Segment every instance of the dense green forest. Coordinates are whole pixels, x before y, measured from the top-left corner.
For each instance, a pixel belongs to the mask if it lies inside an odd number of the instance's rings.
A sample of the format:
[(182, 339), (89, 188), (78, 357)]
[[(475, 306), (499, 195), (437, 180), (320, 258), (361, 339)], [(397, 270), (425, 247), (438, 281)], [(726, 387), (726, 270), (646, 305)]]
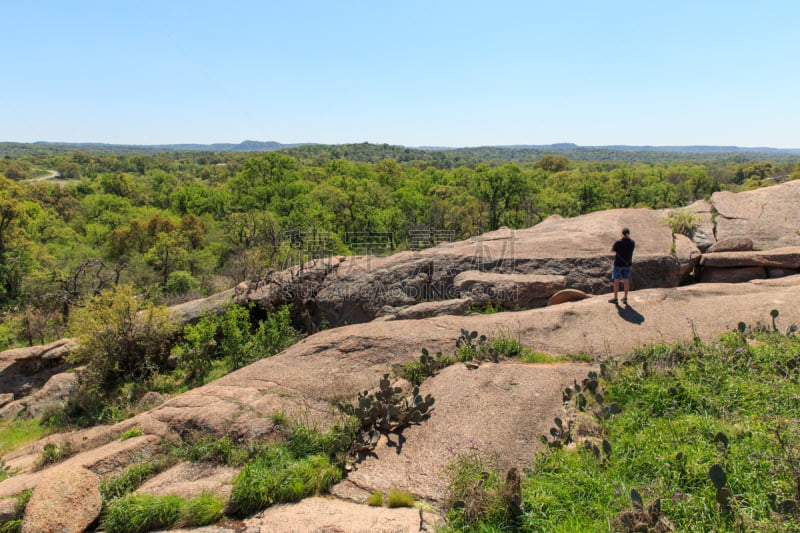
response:
[[(608, 208), (682, 206), (720, 190), (740, 190), (763, 186), (771, 180), (799, 177), (797, 162), (783, 153), (769, 160), (738, 154), (648, 152), (648, 161), (585, 161), (528, 149), (488, 149), (483, 158), (477, 150), (414, 150), (386, 145), (307, 145), (260, 153), (229, 151), (174, 151), (151, 154), (121, 154), (104, 151), (67, 151), (56, 146), (3, 144), (6, 154), (0, 161), (0, 348), (44, 342), (64, 335), (72, 309), (83, 306), (85, 299), (115, 285), (130, 285), (136, 293), (157, 304), (168, 304), (211, 293), (258, 276), (270, 268), (283, 268), (313, 257), (332, 254), (383, 253), (434, 243), (418, 236), (438, 234), (458, 240), (503, 226), (530, 227), (553, 213), (568, 217)], [(60, 174), (59, 179), (35, 181), (53, 170)], [(634, 160), (640, 152), (627, 151)]]

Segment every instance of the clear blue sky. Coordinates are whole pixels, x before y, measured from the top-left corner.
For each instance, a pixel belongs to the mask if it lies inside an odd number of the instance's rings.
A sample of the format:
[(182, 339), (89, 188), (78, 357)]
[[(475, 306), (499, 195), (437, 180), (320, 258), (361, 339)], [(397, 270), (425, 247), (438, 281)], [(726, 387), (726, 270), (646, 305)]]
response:
[(152, 144), (234, 142), (245, 140), (334, 143), (366, 142), (424, 146), (464, 146), (572, 142), (583, 145), (681, 145), (698, 144), (800, 147), (800, 1), (483, 1), (193, 1), (7, 1), (0, 4), (0, 43), (3, 78), (0, 84), (0, 141), (54, 141)]

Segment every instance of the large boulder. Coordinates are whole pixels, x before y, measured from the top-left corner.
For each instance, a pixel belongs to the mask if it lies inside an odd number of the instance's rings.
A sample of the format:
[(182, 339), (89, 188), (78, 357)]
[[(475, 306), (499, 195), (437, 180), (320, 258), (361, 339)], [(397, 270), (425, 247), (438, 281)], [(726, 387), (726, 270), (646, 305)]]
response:
[(100, 480), (95, 474), (83, 468), (77, 467), (61, 467), (52, 469), (44, 475), (36, 487), (26, 507), (20, 533), (40, 533), (45, 532), (82, 533), (99, 515), (103, 503), (99, 488)]
[(751, 191), (735, 193), (725, 191), (713, 193), (711, 203), (716, 213), (716, 236), (718, 240), (736, 236), (746, 236), (751, 238), (756, 248), (764, 250), (775, 248), (800, 245), (800, 211), (797, 207), (800, 203), (800, 179)]
[[(280, 272), (274, 272), (258, 282), (244, 283), (236, 288), (236, 301), (240, 303), (254, 302), (268, 311), (284, 304), (292, 304), (294, 314), (313, 330), (315, 325), (326, 323), (333, 326), (371, 321), (389, 310), (415, 305), (421, 302), (469, 298), (476, 283), (456, 284), (457, 275), (471, 271), (480, 272), (488, 282), (482, 282), (486, 288), (499, 285), (528, 290), (532, 276), (542, 276), (539, 280), (558, 280), (537, 283), (536, 296), (503, 303), (507, 306), (522, 308), (545, 305), (550, 295), (567, 286), (593, 294), (605, 292), (610, 288), (611, 247), (623, 226), (631, 228), (633, 238), (637, 241), (633, 283), (636, 288), (678, 286), (693, 268), (701, 253), (696, 245), (684, 235), (673, 236), (670, 229), (661, 221), (665, 212), (646, 209), (619, 209), (593, 213), (569, 219), (551, 217), (534, 227), (520, 230), (500, 229), (477, 237), (416, 252), (405, 251), (386, 257), (358, 256), (320, 259)], [(522, 276), (529, 280), (520, 285), (514, 276)]]
[(64, 372), (54, 375), (39, 389), (27, 396), (15, 401), (10, 402), (0, 408), (0, 419), (7, 419), (18, 417), (30, 418), (38, 416), (49, 410), (54, 410), (63, 407), (67, 402), (77, 383), (77, 374), (72, 372)]

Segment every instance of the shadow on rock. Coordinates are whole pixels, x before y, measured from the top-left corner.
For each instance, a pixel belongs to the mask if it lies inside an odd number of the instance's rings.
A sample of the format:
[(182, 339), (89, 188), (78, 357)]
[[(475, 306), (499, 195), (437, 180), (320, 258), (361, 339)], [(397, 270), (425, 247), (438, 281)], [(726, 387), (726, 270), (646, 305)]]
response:
[(399, 455), (402, 451), (403, 446), (407, 439), (401, 433), (397, 433), (397, 442), (392, 441), (387, 435), (387, 447), (396, 447), (396, 453)]
[(645, 318), (642, 314), (635, 310), (632, 306), (628, 305), (624, 306), (616, 305), (619, 316), (624, 319), (624, 320), (633, 324), (641, 325), (644, 322)]

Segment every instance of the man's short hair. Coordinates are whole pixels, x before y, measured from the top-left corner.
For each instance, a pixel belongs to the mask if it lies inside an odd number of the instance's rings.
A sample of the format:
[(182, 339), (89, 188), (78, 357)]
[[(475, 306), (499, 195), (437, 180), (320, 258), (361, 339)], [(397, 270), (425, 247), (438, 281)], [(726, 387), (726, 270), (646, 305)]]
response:
[(626, 236), (630, 234), (630, 232), (629, 228), (625, 227), (627, 228), (623, 228), (621, 233)]

